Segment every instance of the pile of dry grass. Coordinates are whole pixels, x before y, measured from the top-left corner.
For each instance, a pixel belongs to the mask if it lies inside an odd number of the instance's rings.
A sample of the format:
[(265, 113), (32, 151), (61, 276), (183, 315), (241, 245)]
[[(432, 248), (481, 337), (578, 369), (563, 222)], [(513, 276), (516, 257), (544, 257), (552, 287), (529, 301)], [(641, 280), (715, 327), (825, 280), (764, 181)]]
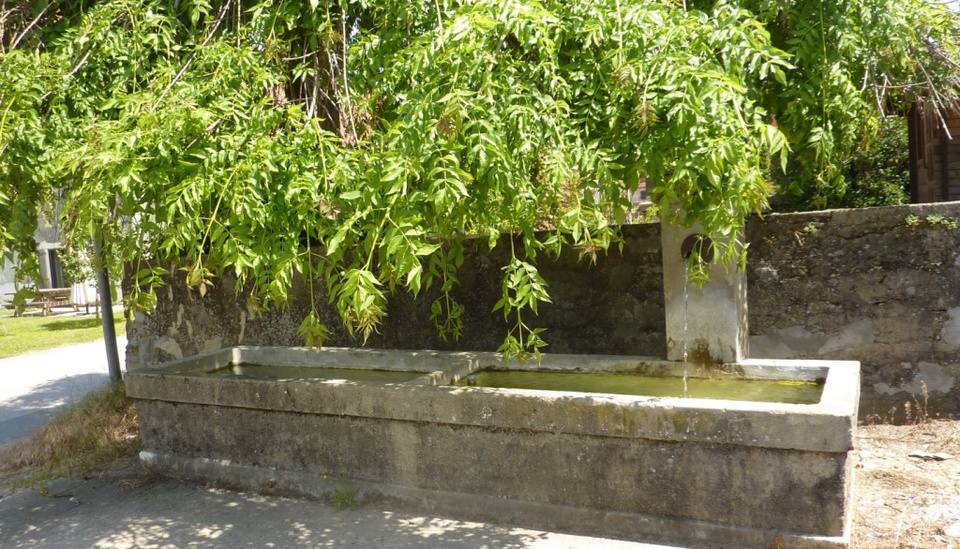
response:
[(49, 478), (67, 476), (85, 471), (139, 451), (140, 441), (136, 412), (132, 400), (127, 397), (121, 382), (89, 395), (82, 401), (63, 412), (45, 425), (30, 438), (0, 451), (0, 477), (23, 474), (25, 483), (42, 482)]

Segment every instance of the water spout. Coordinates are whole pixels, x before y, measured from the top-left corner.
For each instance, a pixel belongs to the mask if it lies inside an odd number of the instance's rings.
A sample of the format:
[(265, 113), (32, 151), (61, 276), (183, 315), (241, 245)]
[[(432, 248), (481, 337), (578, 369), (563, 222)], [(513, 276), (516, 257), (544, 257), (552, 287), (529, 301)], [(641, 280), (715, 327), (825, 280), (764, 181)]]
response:
[[(735, 262), (725, 267), (718, 256), (725, 243), (736, 247), (740, 244), (722, 242), (710, 235), (705, 234), (701, 226), (695, 223), (688, 227), (672, 224), (665, 217), (661, 227), (667, 359), (695, 363), (737, 363), (747, 357), (746, 279), (739, 264)], [(693, 289), (689, 289), (690, 279), (694, 274), (690, 262), (694, 254), (703, 262), (707, 279)]]

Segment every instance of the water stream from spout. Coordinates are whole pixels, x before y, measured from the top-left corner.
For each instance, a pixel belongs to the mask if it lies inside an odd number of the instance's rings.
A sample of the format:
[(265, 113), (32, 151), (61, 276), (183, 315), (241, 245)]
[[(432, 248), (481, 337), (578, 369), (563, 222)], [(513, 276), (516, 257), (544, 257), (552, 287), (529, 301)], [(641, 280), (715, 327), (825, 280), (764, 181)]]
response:
[(685, 268), (684, 279), (683, 312), (683, 398), (688, 397), (688, 298), (689, 276), (689, 261), (684, 258), (684, 264)]

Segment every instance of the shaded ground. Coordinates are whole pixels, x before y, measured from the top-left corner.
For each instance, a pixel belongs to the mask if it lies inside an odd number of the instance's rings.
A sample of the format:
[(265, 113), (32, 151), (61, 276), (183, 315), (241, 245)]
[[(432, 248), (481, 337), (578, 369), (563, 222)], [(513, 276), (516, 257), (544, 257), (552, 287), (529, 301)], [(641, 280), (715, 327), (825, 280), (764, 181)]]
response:
[[(862, 426), (859, 431), (860, 450), (855, 479), (853, 549), (960, 548), (960, 421), (928, 421), (922, 424), (904, 426), (882, 425)], [(958, 457), (941, 461), (908, 456), (917, 450), (932, 453), (944, 453)]]
[(151, 476), (132, 457), (114, 462), (105, 469), (82, 476), (50, 482), (42, 491), (4, 488), (0, 478), (0, 547), (94, 547), (107, 549), (205, 547), (214, 548), (263, 547), (433, 549), (580, 549), (671, 549), (667, 547), (408, 514), (368, 506), (340, 509), (318, 502), (259, 495)]
[[(7, 358), (0, 358), (0, 449), (27, 437), (59, 412), (80, 401), (90, 392), (105, 386), (109, 380), (104, 341), (100, 340), (22, 354)], [(121, 335), (118, 340), (118, 346), (122, 349), (127, 341)], [(120, 353), (121, 363), (125, 357)]]

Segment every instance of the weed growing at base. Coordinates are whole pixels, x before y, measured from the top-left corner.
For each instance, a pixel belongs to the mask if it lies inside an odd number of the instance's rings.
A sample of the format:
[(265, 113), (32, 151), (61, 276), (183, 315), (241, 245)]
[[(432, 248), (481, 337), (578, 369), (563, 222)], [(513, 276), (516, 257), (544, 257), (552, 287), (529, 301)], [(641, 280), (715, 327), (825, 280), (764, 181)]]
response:
[[(340, 484), (340, 488), (335, 488), (329, 499), (331, 505), (338, 510), (349, 509), (359, 507), (360, 503), (358, 496), (358, 490), (350, 487), (349, 483), (345, 475), (341, 474), (338, 478)], [(328, 480), (328, 475), (322, 475), (324, 480)]]

